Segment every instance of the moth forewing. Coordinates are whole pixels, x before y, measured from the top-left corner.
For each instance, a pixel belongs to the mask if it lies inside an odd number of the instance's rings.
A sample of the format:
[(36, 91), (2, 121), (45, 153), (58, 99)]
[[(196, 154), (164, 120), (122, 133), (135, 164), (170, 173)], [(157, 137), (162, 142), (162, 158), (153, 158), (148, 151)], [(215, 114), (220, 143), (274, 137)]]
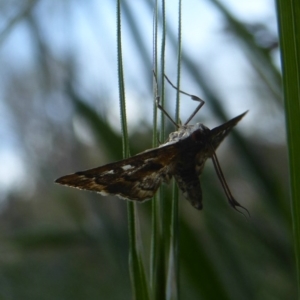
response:
[(99, 167), (64, 176), (54, 181), (57, 183), (80, 189), (98, 192), (103, 195), (115, 195), (121, 198), (138, 201), (143, 201), (152, 198), (155, 193), (162, 182), (169, 182), (173, 162), (176, 158), (176, 144), (161, 147), (148, 150), (126, 159)]

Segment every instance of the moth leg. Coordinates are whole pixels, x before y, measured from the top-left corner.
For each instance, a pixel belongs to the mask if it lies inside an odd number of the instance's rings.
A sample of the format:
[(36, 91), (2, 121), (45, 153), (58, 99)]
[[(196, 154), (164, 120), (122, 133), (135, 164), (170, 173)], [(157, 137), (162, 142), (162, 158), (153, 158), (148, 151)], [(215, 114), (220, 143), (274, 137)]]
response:
[(157, 92), (158, 90), (158, 86), (157, 77), (155, 72), (153, 69), (153, 75), (155, 80), (156, 88), (156, 104), (157, 108), (161, 110), (167, 117), (175, 126), (177, 128), (181, 127), (172, 119), (172, 118), (162, 106), (160, 103), (160, 97)]
[(193, 118), (205, 103), (206, 102), (199, 97), (185, 92), (181, 90), (171, 82), (169, 78), (164, 74), (165, 77), (169, 84), (180, 93), (181, 93), (190, 97), (191, 97), (191, 99), (195, 101), (200, 102), (200, 103), (196, 108), (189, 118), (188, 119), (184, 124), (185, 125), (187, 125)]
[(247, 213), (250, 218), (250, 214), (248, 210), (236, 201), (232, 194), (226, 181), (221, 168), (217, 157), (212, 146), (210, 144), (211, 149), (213, 150), (212, 154), (212, 158), (213, 164), (224, 191), (227, 197), (230, 206), (240, 213), (246, 217), (246, 216), (243, 212), (236, 208), (239, 207), (243, 209), (247, 212)]
[(171, 118), (171, 117), (163, 107), (161, 106), (160, 101), (160, 96), (156, 96), (156, 105), (167, 117), (176, 127), (177, 128), (181, 127)]

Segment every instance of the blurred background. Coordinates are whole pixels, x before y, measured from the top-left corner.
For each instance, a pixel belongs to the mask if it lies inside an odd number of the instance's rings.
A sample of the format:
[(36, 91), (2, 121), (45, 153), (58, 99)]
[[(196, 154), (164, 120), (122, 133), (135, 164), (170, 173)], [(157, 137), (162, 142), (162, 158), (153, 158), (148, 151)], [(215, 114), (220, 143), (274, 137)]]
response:
[[(1, 252), (0, 261), (0, 299), (131, 299), (131, 292), (128, 268), (128, 242), (126, 202), (114, 197), (108, 197), (55, 185), (54, 180), (63, 175), (109, 163), (122, 158), (122, 149), (119, 114), (116, 33), (116, 1), (100, 1), (0, 0), (0, 61), (0, 225)], [(193, 120), (212, 128), (249, 109), (249, 112), (217, 151), (226, 179), (237, 200), (250, 211), (252, 217), (248, 220), (230, 208), (210, 161), (208, 161), (201, 179), (205, 210), (198, 212), (185, 200), (180, 201), (180, 271), (182, 299), (296, 299), (296, 278), (292, 238), (288, 180), (288, 170), (275, 5), (271, 0), (249, 1), (225, 0), (188, 0), (182, 4), (182, 58), (181, 89), (205, 99), (206, 104)], [(122, 5), (122, 35), (126, 99), (131, 151), (132, 155), (151, 147), (153, 95), (152, 87), (153, 25), (154, 0), (130, 1), (123, 0)], [(167, 34), (166, 73), (176, 83), (178, 4), (173, 1), (166, 1)], [(147, 266), (151, 231), (151, 201), (138, 206)], [(190, 98), (181, 96), (181, 118), (184, 122), (196, 106)], [(167, 110), (174, 116), (175, 91), (166, 84)], [(168, 123), (168, 132), (175, 129)]]

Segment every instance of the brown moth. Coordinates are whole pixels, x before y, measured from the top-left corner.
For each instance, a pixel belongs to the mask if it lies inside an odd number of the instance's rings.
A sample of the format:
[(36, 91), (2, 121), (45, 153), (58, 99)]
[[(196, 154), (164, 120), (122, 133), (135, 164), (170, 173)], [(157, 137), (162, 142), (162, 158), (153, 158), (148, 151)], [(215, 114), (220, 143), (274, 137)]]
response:
[[(159, 103), (159, 99), (157, 96), (157, 105), (177, 127), (177, 131), (171, 133), (166, 142), (156, 148), (150, 149), (126, 159), (95, 168), (64, 176), (54, 182), (64, 185), (84, 190), (94, 191), (104, 195), (115, 195), (124, 199), (142, 202), (153, 197), (162, 182), (167, 183), (174, 177), (180, 190), (182, 191), (184, 197), (197, 209), (202, 209), (202, 194), (199, 176), (202, 173), (206, 159), (211, 158), (230, 205), (235, 209), (239, 206), (249, 212), (236, 201), (232, 195), (226, 182), (218, 161), (215, 151), (220, 144), (232, 129), (244, 116), (246, 112), (211, 130), (202, 124), (188, 125), (189, 122), (203, 105), (204, 101), (196, 96), (188, 94), (179, 90), (180, 92), (190, 96), (193, 100), (201, 102), (192, 115), (184, 125), (179, 125), (175, 123)], [(166, 77), (172, 86), (177, 89), (170, 81)]]

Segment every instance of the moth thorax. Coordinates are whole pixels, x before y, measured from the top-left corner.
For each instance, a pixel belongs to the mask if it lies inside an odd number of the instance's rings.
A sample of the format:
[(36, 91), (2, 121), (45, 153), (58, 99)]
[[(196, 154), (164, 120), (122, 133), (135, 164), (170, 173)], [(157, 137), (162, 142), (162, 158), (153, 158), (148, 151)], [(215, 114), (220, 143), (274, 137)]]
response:
[(168, 137), (167, 143), (174, 143), (187, 138), (197, 132), (196, 136), (198, 136), (203, 132), (207, 132), (205, 131), (209, 130), (207, 127), (200, 123), (196, 123), (195, 125), (185, 125), (181, 126), (178, 130), (169, 134), (169, 139)]
[(190, 138), (197, 143), (207, 144), (207, 138), (209, 135), (210, 129), (201, 124), (203, 127), (198, 129), (191, 133)]

